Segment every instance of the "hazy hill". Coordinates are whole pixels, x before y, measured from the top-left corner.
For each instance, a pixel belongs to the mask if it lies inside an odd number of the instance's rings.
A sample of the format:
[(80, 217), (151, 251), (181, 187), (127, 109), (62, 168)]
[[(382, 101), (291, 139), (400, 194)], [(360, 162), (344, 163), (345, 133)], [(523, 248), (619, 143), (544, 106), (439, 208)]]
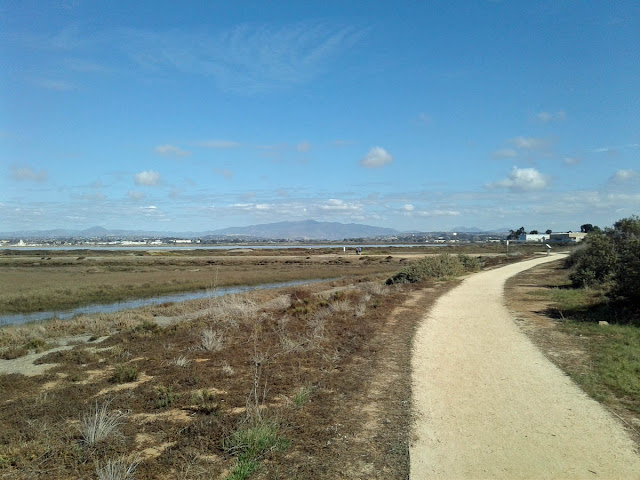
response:
[(119, 237), (139, 238), (150, 237), (161, 237), (192, 238), (233, 236), (252, 237), (258, 239), (341, 240), (345, 238), (362, 238), (395, 235), (400, 232), (393, 229), (352, 223), (348, 224), (333, 222), (320, 222), (312, 220), (307, 221), (283, 222), (227, 228), (213, 231), (193, 232), (163, 232), (139, 231), (116, 229), (107, 229), (97, 226), (82, 230), (73, 230), (61, 229), (41, 231), (30, 231), (8, 232), (0, 234), (5, 237), (14, 238), (76, 238), (81, 239)]
[(396, 229), (387, 228), (353, 223), (345, 224), (334, 222), (320, 222), (312, 220), (305, 221), (282, 222), (227, 228), (211, 232), (215, 235), (235, 235), (250, 236), (269, 239), (304, 239), (327, 240), (341, 240), (345, 238), (362, 238), (395, 235), (399, 233)]

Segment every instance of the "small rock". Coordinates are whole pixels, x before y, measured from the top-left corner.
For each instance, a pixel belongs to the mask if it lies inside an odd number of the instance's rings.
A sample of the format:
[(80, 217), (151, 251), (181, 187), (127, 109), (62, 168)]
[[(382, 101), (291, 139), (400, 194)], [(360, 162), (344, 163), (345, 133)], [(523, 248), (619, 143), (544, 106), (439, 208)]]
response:
[(606, 321), (600, 321), (597, 323), (601, 326), (607, 326), (610, 324)]

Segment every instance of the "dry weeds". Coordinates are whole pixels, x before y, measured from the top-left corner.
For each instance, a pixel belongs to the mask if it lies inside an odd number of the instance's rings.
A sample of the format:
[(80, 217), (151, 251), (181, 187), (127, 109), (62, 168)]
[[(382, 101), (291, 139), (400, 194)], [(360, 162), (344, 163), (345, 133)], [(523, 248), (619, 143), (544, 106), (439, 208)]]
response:
[[(258, 454), (259, 478), (368, 478), (404, 479), (408, 460), (403, 456), (409, 412), (405, 403), (409, 386), (399, 378), (382, 401), (380, 415), (395, 415), (393, 424), (381, 422), (381, 429), (355, 444), (350, 444), (372, 409), (362, 409), (369, 383), (381, 359), (402, 355), (408, 360), (410, 335), (420, 315), (403, 315), (402, 323), (392, 328), (386, 324), (392, 310), (402, 303), (411, 287), (387, 289), (375, 294), (376, 287), (345, 288), (354, 283), (347, 279), (309, 288), (293, 288), (190, 303), (180, 307), (180, 315), (206, 309), (205, 313), (160, 329), (150, 327), (154, 316), (178, 308), (170, 306), (102, 316), (91, 327), (112, 332), (98, 349), (89, 344), (76, 346), (71, 354), (44, 359), (57, 365), (41, 376), (0, 375), (0, 389), (4, 394), (0, 410), (0, 474), (15, 478), (90, 478), (109, 461), (154, 448), (162, 455), (143, 455), (135, 473), (138, 479), (173, 478), (181, 472), (223, 478), (238, 465), (238, 449), (223, 448), (222, 438), (240, 438), (248, 417), (277, 423), (278, 445), (288, 445), (286, 451), (270, 447)], [(81, 418), (88, 432), (92, 418), (105, 417), (116, 424), (104, 441), (93, 440), (90, 449), (78, 424), (78, 412), (93, 404), (92, 411)], [(124, 384), (120, 390), (109, 384), (109, 375), (93, 375), (125, 362), (144, 374), (144, 382)], [(201, 331), (224, 334), (222, 350), (201, 348)], [(59, 433), (42, 440), (37, 435), (38, 427), (28, 425), (26, 418)], [(43, 339), (59, 331), (60, 325), (49, 331), (44, 324), (44, 330), (35, 330)], [(151, 444), (140, 445), (135, 441), (140, 433), (148, 434)], [(359, 463), (365, 456), (375, 468), (373, 474)], [(109, 395), (109, 405), (95, 403), (101, 392)], [(327, 296), (317, 295), (322, 289), (334, 292)], [(83, 331), (79, 320), (70, 327)], [(115, 412), (129, 412), (129, 421)], [(358, 305), (367, 304), (357, 318)], [(188, 362), (184, 352), (196, 355)], [(46, 459), (35, 467), (34, 458)], [(45, 384), (51, 388), (41, 395)], [(20, 332), (31, 336), (26, 327)]]

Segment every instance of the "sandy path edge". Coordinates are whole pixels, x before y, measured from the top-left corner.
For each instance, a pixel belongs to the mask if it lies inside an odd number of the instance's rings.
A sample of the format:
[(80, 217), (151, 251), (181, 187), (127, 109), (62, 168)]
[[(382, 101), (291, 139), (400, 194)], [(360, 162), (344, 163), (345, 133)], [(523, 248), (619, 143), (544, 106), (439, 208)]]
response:
[(416, 417), (410, 450), (411, 476), (413, 480), (432, 478), (461, 479), (487, 478), (496, 479), (582, 479), (640, 479), (640, 459), (631, 440), (617, 421), (599, 404), (591, 399), (541, 353), (516, 326), (504, 304), (503, 292), (506, 279), (533, 266), (558, 259), (557, 255), (523, 262), (470, 276), (459, 286), (440, 298), (421, 323), (416, 333), (412, 362), (413, 406)]

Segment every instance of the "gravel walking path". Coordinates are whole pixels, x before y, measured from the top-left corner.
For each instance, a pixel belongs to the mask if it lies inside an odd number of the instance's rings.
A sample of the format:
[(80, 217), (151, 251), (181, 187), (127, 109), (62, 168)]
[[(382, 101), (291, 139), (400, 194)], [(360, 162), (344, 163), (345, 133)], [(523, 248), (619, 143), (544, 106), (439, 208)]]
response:
[(412, 480), (436, 478), (456, 479), (640, 479), (640, 459), (632, 441), (617, 420), (598, 403), (591, 399), (537, 349), (518, 328), (504, 305), (503, 290), (506, 279), (538, 264), (559, 259), (552, 255), (472, 275), (459, 286), (440, 298), (421, 324), (415, 338), (413, 360), (413, 402), (416, 418), (413, 441), (410, 451)]

